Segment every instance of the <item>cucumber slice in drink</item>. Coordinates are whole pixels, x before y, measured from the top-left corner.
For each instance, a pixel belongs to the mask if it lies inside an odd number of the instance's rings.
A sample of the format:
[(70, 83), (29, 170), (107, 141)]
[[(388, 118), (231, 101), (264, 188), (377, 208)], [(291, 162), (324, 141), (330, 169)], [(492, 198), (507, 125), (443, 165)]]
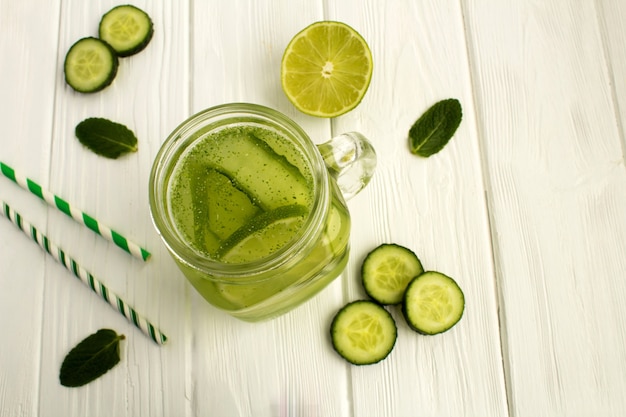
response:
[(206, 180), (207, 167), (194, 161), (190, 166), (188, 171), (179, 178), (180, 183), (174, 192), (176, 196), (178, 210), (177, 223), (180, 232), (189, 239), (197, 250), (205, 254), (213, 255), (219, 247), (220, 243), (220, 238), (210, 229), (207, 217), (209, 202), (208, 182)]
[(323, 238), (323, 245), (327, 246), (337, 255), (344, 251), (347, 244), (348, 244), (350, 233), (350, 219), (343, 207), (331, 203), (330, 209), (328, 215), (327, 226)]
[(411, 250), (396, 244), (382, 244), (373, 250), (366, 256), (361, 269), (363, 286), (366, 292), (371, 298), (380, 303), (386, 305), (392, 305), (399, 304), (402, 300), (407, 286), (412, 279), (423, 272), (423, 268), (421, 263), (417, 256)]
[(229, 178), (216, 169), (196, 160), (191, 160), (184, 175), (181, 175), (175, 193), (179, 201), (177, 211), (187, 213), (179, 218), (178, 225), (187, 237), (191, 237), (197, 249), (207, 254), (214, 255), (220, 245), (221, 241), (227, 238), (260, 211), (259, 207), (252, 203), (247, 195), (233, 185)]
[(296, 235), (302, 226), (308, 213), (308, 209), (304, 206), (298, 205), (282, 206), (269, 212), (263, 212), (254, 217), (247, 223), (231, 235), (222, 245), (217, 255), (223, 262), (232, 263), (243, 263), (258, 260), (266, 257), (284, 246)]
[(223, 134), (218, 141), (210, 146), (216, 146), (215, 151), (206, 150), (208, 155), (216, 155), (210, 162), (232, 181), (235, 186), (244, 192), (257, 204), (264, 210), (272, 210), (282, 206), (295, 204), (309, 207), (311, 200), (311, 186), (297, 167), (293, 165), (283, 156), (278, 154), (262, 140), (246, 131), (241, 132), (234, 128), (230, 134)]
[(186, 177), (190, 193), (178, 193), (182, 196), (188, 196), (189, 205), (183, 209), (191, 211), (192, 215), (188, 217), (193, 219), (192, 224), (182, 224), (188, 236), (193, 236), (199, 250), (210, 255), (214, 255), (220, 247), (222, 241), (230, 236), (259, 212), (259, 207), (252, 203), (247, 195), (233, 185), (230, 179), (217, 170), (199, 162), (192, 162), (189, 169), (189, 173)]
[(207, 216), (210, 230), (221, 239), (225, 239), (248, 222), (253, 216), (259, 212), (259, 208), (250, 200), (249, 196), (234, 186), (230, 179), (217, 170), (209, 167), (205, 181), (206, 181), (207, 207), (205, 212)]
[(415, 278), (408, 286), (404, 295), (403, 312), (407, 322), (412, 329), (423, 334), (432, 335), (444, 332), (454, 326), (462, 317), (465, 305), (464, 294), (454, 279), (436, 271), (428, 271)]
[(351, 363), (357, 365), (365, 365), (379, 362), (388, 356), (395, 344), (397, 337), (397, 328), (394, 320), (388, 311), (376, 303), (365, 300), (360, 300), (348, 304), (339, 311), (334, 318), (331, 325), (331, 337), (333, 346), (337, 353)]
[(121, 5), (112, 9), (103, 16), (99, 25), (99, 37), (110, 45), (116, 52), (119, 57), (126, 57), (138, 53), (146, 47), (150, 41), (153, 35), (153, 23), (147, 13), (137, 7), (130, 5)]
[(99, 91), (110, 85), (116, 76), (118, 67), (118, 58), (113, 49), (105, 42), (99, 39), (91, 37), (87, 37), (79, 40), (72, 45), (66, 55), (64, 63), (64, 70), (66, 83), (75, 90), (82, 93), (90, 93)]

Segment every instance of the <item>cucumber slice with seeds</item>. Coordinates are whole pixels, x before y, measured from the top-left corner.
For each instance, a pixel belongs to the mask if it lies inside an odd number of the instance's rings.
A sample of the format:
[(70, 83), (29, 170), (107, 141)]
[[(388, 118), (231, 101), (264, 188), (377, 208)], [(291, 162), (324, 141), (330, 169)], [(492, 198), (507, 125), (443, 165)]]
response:
[(372, 299), (384, 305), (393, 305), (401, 303), (406, 287), (412, 279), (423, 272), (423, 268), (421, 263), (417, 256), (409, 249), (396, 244), (382, 244), (370, 252), (366, 257), (362, 265), (361, 272), (363, 285), (366, 292)]
[(338, 311), (332, 322), (330, 330), (333, 347), (337, 353), (349, 362), (356, 365), (364, 365), (377, 363), (386, 358), (394, 347), (397, 337), (397, 328), (394, 320), (390, 313), (378, 304), (367, 300), (359, 300), (348, 304)]
[(103, 16), (99, 25), (99, 37), (111, 45), (119, 57), (126, 57), (138, 53), (146, 47), (150, 41), (154, 32), (152, 20), (146, 12), (134, 6), (128, 5), (121, 5), (112, 9)]
[(114, 79), (116, 75), (118, 67), (118, 58), (113, 49), (105, 42), (99, 39), (91, 37), (87, 37), (79, 40), (72, 45), (68, 51), (65, 58), (64, 67), (65, 79), (68, 85), (78, 92), (85, 93), (90, 93), (99, 91), (110, 85)]
[[(207, 156), (208, 162), (218, 168), (220, 172), (229, 178), (234, 185), (250, 197), (252, 201), (264, 210), (270, 211), (285, 205), (297, 204), (309, 207), (311, 200), (311, 185), (296, 166), (292, 165), (285, 157), (276, 153), (265, 141), (250, 133), (241, 132), (237, 129), (229, 129), (232, 133), (227, 135), (225, 131), (219, 142), (214, 141), (213, 146), (207, 148)], [(254, 158), (246, 158), (246, 155), (254, 155)]]
[(405, 293), (402, 311), (409, 326), (417, 332), (428, 335), (438, 334), (447, 331), (457, 323), (463, 315), (465, 303), (463, 292), (454, 279), (436, 271), (429, 271), (420, 275), (410, 282)]
[(243, 226), (254, 216), (261, 210), (252, 202), (250, 197), (234, 186), (229, 178), (222, 174), (219, 170), (212, 168), (208, 168), (204, 179), (206, 183), (207, 202), (207, 206), (199, 209), (208, 220), (210, 230), (221, 239), (225, 239), (232, 235), (236, 230)]
[(297, 205), (283, 206), (271, 211), (259, 213), (233, 233), (221, 245), (216, 256), (222, 261), (228, 263), (244, 263), (263, 258), (277, 251), (290, 241), (305, 222), (308, 210), (305, 206)]

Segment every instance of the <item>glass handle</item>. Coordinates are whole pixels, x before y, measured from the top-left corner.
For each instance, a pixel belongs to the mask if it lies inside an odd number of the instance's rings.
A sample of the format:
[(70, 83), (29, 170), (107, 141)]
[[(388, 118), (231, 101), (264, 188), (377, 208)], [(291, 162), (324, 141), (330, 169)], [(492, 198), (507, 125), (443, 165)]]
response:
[(335, 137), (329, 141), (317, 146), (332, 178), (334, 178), (345, 199), (348, 200), (360, 192), (369, 182), (374, 173), (377, 162), (377, 158), (374, 149), (368, 140), (361, 134), (357, 132), (348, 132)]

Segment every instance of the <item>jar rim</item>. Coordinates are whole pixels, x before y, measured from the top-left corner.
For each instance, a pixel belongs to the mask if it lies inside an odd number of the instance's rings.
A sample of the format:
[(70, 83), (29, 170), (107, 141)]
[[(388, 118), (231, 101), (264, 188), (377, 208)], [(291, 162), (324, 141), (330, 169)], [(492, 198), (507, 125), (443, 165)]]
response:
[[(190, 116), (173, 130), (161, 146), (154, 160), (149, 179), (149, 202), (152, 221), (163, 242), (176, 259), (190, 267), (212, 276), (235, 277), (245, 278), (269, 271), (290, 262), (297, 262), (295, 254), (305, 253), (317, 242), (330, 202), (329, 179), (323, 159), (317, 148), (303, 129), (287, 116), (278, 111), (261, 105), (249, 103), (227, 103), (205, 109)], [(168, 200), (169, 180), (182, 154), (193, 147), (196, 142), (193, 137), (199, 130), (219, 121), (223, 123), (221, 127), (228, 124), (223, 122), (243, 116), (257, 119), (289, 133), (287, 139), (295, 143), (303, 154), (310, 167), (313, 180), (313, 190), (312, 207), (298, 235), (291, 241), (265, 258), (245, 263), (223, 263), (210, 258), (191, 248), (182, 238), (168, 209)], [(210, 131), (200, 134), (200, 140)]]

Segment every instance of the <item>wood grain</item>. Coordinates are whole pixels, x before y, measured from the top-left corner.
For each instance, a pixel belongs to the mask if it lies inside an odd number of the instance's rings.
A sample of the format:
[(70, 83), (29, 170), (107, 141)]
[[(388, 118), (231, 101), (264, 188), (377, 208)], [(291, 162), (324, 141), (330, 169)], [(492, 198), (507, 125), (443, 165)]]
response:
[[(347, 392), (344, 363), (333, 355), (327, 336), (330, 310), (341, 303), (341, 287), (335, 286), (290, 314), (268, 322), (253, 324), (243, 323), (218, 312), (197, 296), (192, 298), (192, 331), (194, 343), (190, 359), (194, 367), (192, 396), (197, 413), (214, 409), (222, 411), (222, 415), (278, 415), (285, 410), (296, 415), (340, 415), (346, 407)], [(319, 5), (313, 3), (307, 5), (281, 1), (272, 3), (272, 7), (258, 3), (241, 2), (232, 4), (195, 2), (193, 16), (193, 76), (192, 105), (194, 113), (215, 104), (234, 102), (248, 102), (269, 106), (293, 116), (298, 123), (308, 116), (297, 115), (280, 88), (280, 62), (284, 49), (292, 36), (311, 21), (323, 19)], [(329, 137), (329, 122), (324, 120), (309, 120), (308, 133), (313, 137)], [(215, 19), (219, 15), (219, 23), (215, 25), (204, 24)], [(221, 410), (232, 410), (233, 404), (238, 404), (237, 413)], [(222, 361), (225, 355), (233, 360)]]
[[(391, 242), (401, 244), (414, 250), (427, 270), (438, 270), (455, 278), (465, 291), (467, 308), (461, 323), (447, 334), (431, 337), (420, 336), (409, 329), (397, 308), (393, 309), (399, 328), (398, 341), (389, 361), (371, 368), (355, 368), (351, 370), (355, 415), (371, 416), (388, 415), (406, 416), (415, 415), (501, 416), (507, 414), (495, 294), (495, 283), (488, 227), (470, 76), (466, 52), (463, 18), (458, 2), (414, 3), (402, 8), (389, 6), (381, 10), (374, 1), (358, 11), (338, 2), (330, 18), (352, 22), (368, 40), (377, 64), (372, 85), (365, 100), (356, 111), (335, 121), (332, 129), (337, 132), (349, 129), (360, 130), (371, 138), (378, 153), (379, 165), (372, 184), (351, 205), (354, 222), (368, 226), (354, 229), (353, 236), (353, 267), (349, 270), (348, 298), (353, 299), (365, 297), (360, 283), (359, 266), (366, 253), (380, 243)], [(462, 124), (452, 140), (441, 152), (429, 158), (421, 158), (409, 153), (408, 130), (418, 117), (436, 101), (456, 97), (462, 103), (464, 116)]]
[[(154, 254), (149, 263), (140, 262), (0, 177), (0, 199), (6, 201), (170, 336), (168, 344), (159, 348), (5, 221), (0, 221), (0, 329), (4, 336), (0, 357), (0, 416), (56, 416), (61, 415), (283, 417), (473, 416), (482, 417), (590, 416), (611, 417), (625, 414), (626, 321), (626, 260), (624, 137), (626, 122), (626, 56), (623, 52), (626, 8), (621, 0), (562, 0), (503, 2), (495, 0), (235, 1), (133, 2), (152, 16), (156, 33), (147, 50), (121, 61), (118, 75), (112, 86), (93, 96), (76, 93), (64, 83), (62, 66), (66, 51), (78, 38), (96, 35), (100, 16), (119, 2), (70, 0), (45, 2), (0, 0), (0, 125), (4, 127), (0, 159), (107, 224), (123, 231)], [(214, 105), (238, 101), (264, 104), (289, 115), (319, 144), (344, 131), (360, 131), (372, 140), (380, 162), (370, 186), (348, 202), (353, 222), (351, 258), (343, 275), (310, 302), (275, 320), (254, 324), (240, 322), (211, 307), (188, 285), (153, 228), (149, 214), (147, 185), (152, 161), (167, 135), (191, 114)], [(361, 262), (370, 249), (385, 241), (413, 248), (426, 267), (454, 276), (464, 290), (467, 302), (464, 317), (453, 330), (434, 337), (421, 336), (409, 330), (397, 308), (390, 308), (399, 328), (399, 339), (390, 357), (375, 366), (350, 366), (332, 351), (328, 331), (333, 315), (345, 303), (365, 296), (358, 279)], [(325, 19), (344, 21), (360, 32), (371, 47), (375, 63), (373, 81), (361, 105), (333, 121), (306, 116), (291, 105), (280, 88), (279, 62), (289, 39), (308, 24)], [(82, 338), (104, 326), (125, 334), (120, 364), (103, 377), (80, 389), (67, 389), (58, 384), (58, 369), (65, 354)], [(408, 152), (407, 131), (415, 120), (434, 102), (451, 97), (461, 100), (464, 122), (443, 151), (425, 160)], [(74, 125), (92, 115), (127, 124), (139, 137), (139, 152), (111, 161), (88, 152), (74, 137)]]
[[(54, 89), (47, 87), (55, 82), (56, 71), (57, 29), (53, 23), (58, 21), (58, 2), (51, 1), (40, 7), (27, 3), (0, 2), (0, 50), (5, 57), (0, 68), (0, 120), (3, 130), (0, 160), (46, 184), (49, 180), (51, 131), (53, 123)], [(46, 257), (36, 244), (25, 239), (19, 230), (8, 221), (0, 219), (0, 263), (2, 267), (0, 291), (0, 329), (3, 335), (3, 346), (0, 350), (0, 414), (20, 416), (36, 415), (39, 407), (38, 389), (42, 363), (41, 356), (44, 349), (42, 316), (45, 291)], [(45, 228), (47, 223), (45, 203), (37, 204), (30, 195), (5, 178), (0, 178), (0, 198), (38, 227)], [(32, 20), (53, 22), (36, 32), (29, 29)], [(32, 54), (33, 48), (40, 54)]]
[[(488, 185), (488, 198), (495, 251), (511, 416), (614, 415), (625, 406), (621, 390), (623, 383), (623, 354), (617, 346), (623, 344), (624, 306), (614, 302), (624, 290), (615, 287), (615, 278), (624, 275), (624, 227), (614, 220), (626, 197), (621, 147), (615, 119), (605, 53), (597, 23), (593, 2), (580, 2), (576, 5), (564, 2), (518, 4), (518, 8), (504, 8), (498, 2), (468, 2), (466, 9), (470, 39), (470, 61), (476, 75), (475, 84)], [(497, 13), (501, 20), (488, 19), (488, 13)]]

